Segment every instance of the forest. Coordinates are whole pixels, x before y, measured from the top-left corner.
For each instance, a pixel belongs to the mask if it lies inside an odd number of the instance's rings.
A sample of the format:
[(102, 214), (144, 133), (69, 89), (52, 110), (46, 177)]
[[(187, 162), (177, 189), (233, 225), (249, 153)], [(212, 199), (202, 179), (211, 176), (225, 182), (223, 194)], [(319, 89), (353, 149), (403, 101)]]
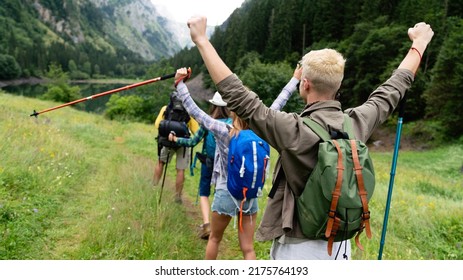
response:
[[(393, 72), (410, 47), (407, 30), (416, 23), (423, 21), (431, 25), (435, 33), (433, 40), (424, 55), (420, 69), (416, 76), (414, 85), (408, 92), (404, 120), (409, 121), (416, 121), (416, 137), (430, 137), (429, 141), (439, 137), (454, 139), (463, 134), (463, 118), (460, 113), (463, 108), (463, 65), (460, 59), (463, 54), (463, 30), (462, 25), (463, 3), (455, 1), (420, 0), (416, 1), (402, 0), (343, 1), (313, 0), (251, 0), (235, 11), (223, 26), (216, 28), (211, 40), (220, 55), (236, 74), (265, 101), (269, 102), (290, 77), (292, 69), (305, 53), (313, 49), (334, 48), (343, 54), (346, 59), (346, 70), (341, 92), (341, 98), (344, 108), (357, 105), (366, 100), (369, 94)], [(203, 65), (197, 51), (193, 49), (182, 51), (171, 59), (173, 65), (192, 65), (198, 68)], [(289, 111), (299, 111), (302, 105), (293, 99), (286, 109)]]
[[(366, 100), (369, 94), (392, 73), (411, 46), (406, 30), (416, 23), (423, 21), (431, 25), (435, 33), (433, 40), (426, 51), (412, 88), (407, 93), (405, 121), (414, 123), (412, 135), (425, 141), (445, 141), (457, 139), (463, 135), (463, 89), (463, 64), (459, 58), (463, 56), (463, 30), (462, 25), (463, 3), (459, 1), (437, 0), (348, 0), (344, 1), (312, 0), (246, 0), (240, 8), (235, 10), (223, 25), (217, 26), (210, 40), (227, 65), (242, 79), (245, 84), (259, 94), (264, 103), (268, 104), (291, 77), (293, 69), (304, 53), (314, 49), (333, 48), (342, 53), (346, 59), (346, 69), (340, 97), (344, 108), (355, 106)], [(0, 79), (13, 78), (19, 75), (38, 75), (43, 73), (34, 69), (43, 69), (54, 63), (62, 66), (63, 71), (98, 77), (96, 74), (143, 78), (152, 78), (184, 66), (191, 67), (195, 76), (203, 71), (205, 85), (215, 90), (196, 48), (185, 48), (171, 57), (151, 62), (144, 61), (123, 49), (116, 49), (115, 54), (103, 56), (98, 50), (84, 44), (67, 51), (58, 43), (48, 45), (44, 43), (47, 36), (25, 18), (20, 10), (27, 7), (9, 7), (10, 16), (0, 12), (0, 24), (7, 27), (11, 18), (18, 17), (15, 22), (21, 22), (23, 27), (18, 29), (18, 25), (0, 29), (0, 66)], [(132, 119), (150, 123), (168, 97), (153, 96), (152, 92), (167, 92), (173, 90), (170, 84), (140, 89), (140, 97), (113, 95), (107, 109), (109, 118)], [(287, 111), (300, 111), (304, 104), (297, 98), (292, 98), (286, 107)], [(23, 34), (25, 28), (36, 29), (35, 38), (29, 38)], [(88, 25), (99, 24), (91, 21), (98, 17), (88, 16)], [(3, 11), (11, 1), (2, 1)], [(121, 64), (120, 56), (126, 58), (129, 63)]]
[[(131, 46), (141, 47), (145, 43), (150, 42), (152, 48), (157, 48), (159, 57), (166, 57), (168, 53), (174, 53), (179, 47), (174, 44), (162, 26), (163, 22), (154, 22), (148, 23), (138, 30), (134, 26), (130, 11), (124, 14), (125, 10), (130, 8), (130, 4), (136, 5), (141, 0), (115, 1), (110, 3), (96, 0), (84, 0), (80, 1), (68, 0), (64, 1), (58, 0), (2, 0), (0, 4), (0, 66), (0, 80), (44, 76), (51, 64), (60, 65), (64, 71), (69, 72), (71, 79), (81, 79), (113, 77), (135, 78), (146, 74), (146, 69), (151, 61), (128, 46), (127, 41), (132, 41)], [(137, 40), (126, 40), (131, 36), (140, 38), (137, 46)], [(155, 13), (154, 7), (150, 12)], [(166, 51), (167, 46), (172, 49)]]

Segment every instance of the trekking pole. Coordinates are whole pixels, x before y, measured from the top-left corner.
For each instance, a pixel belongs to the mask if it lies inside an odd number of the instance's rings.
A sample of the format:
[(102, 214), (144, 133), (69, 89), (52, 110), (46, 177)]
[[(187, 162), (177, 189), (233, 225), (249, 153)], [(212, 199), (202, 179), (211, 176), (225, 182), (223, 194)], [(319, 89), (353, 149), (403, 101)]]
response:
[(395, 174), (396, 172), (396, 168), (400, 143), (401, 133), (402, 128), (404, 111), (405, 103), (405, 96), (399, 106), (399, 110), (398, 123), (396, 133), (395, 145), (394, 150), (390, 176), (389, 186), (387, 199), (385, 212), (382, 231), (379, 251), (378, 260), (382, 260), (382, 255), (383, 249), (385, 242), (386, 232), (390, 207), (392, 196), (393, 187)]
[(115, 89), (104, 92), (83, 98), (60, 105), (40, 111), (38, 112), (34, 110), (32, 114), (29, 116), (33, 116), (37, 117), (40, 114), (58, 109), (68, 106), (76, 104), (82, 102), (98, 98), (105, 95), (111, 94), (125, 90), (131, 89), (137, 87), (148, 84), (167, 79), (175, 77), (175, 73), (171, 73), (173, 74), (169, 74), (159, 77), (129, 85)]
[(158, 205), (160, 205), (162, 196), (163, 189), (166, 175), (167, 171), (167, 165), (168, 167), (170, 153), (170, 149), (168, 149), (167, 154), (167, 158), (164, 169), (163, 177), (161, 186), (161, 190), (159, 198)]

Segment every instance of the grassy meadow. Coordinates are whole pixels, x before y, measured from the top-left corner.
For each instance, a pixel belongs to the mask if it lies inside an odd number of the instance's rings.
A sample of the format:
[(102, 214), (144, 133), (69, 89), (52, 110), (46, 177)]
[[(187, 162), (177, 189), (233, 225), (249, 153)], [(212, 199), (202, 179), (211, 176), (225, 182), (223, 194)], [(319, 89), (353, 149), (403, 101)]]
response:
[[(184, 205), (174, 203), (174, 164), (170, 164), (162, 198), (159, 204), (160, 188), (151, 186), (154, 164), (157, 157), (154, 126), (145, 124), (109, 121), (98, 115), (81, 112), (69, 107), (42, 114), (35, 118), (29, 116), (34, 108), (38, 111), (57, 105), (56, 103), (6, 94), (0, 91), (0, 259), (7, 260), (108, 260), (172, 260), (203, 260), (206, 242), (197, 237), (201, 221), (199, 207), (196, 203), (200, 169), (195, 170), (195, 176), (186, 175)], [(383, 257), (389, 260), (463, 260), (463, 172), (463, 145), (454, 144), (427, 151), (400, 151)], [(376, 191), (370, 203), (373, 237), (369, 241), (363, 234), (361, 240), (366, 251), (360, 251), (353, 246), (353, 259), (377, 260), (387, 194), (392, 152), (372, 152), (377, 178)], [(242, 258), (236, 235), (237, 229), (231, 224), (227, 230), (218, 258), (230, 260)], [(258, 259), (268, 259), (270, 243), (255, 242)], [(265, 195), (260, 202), (259, 221), (265, 206)], [(276, 158), (274, 151), (272, 157), (272, 168)]]

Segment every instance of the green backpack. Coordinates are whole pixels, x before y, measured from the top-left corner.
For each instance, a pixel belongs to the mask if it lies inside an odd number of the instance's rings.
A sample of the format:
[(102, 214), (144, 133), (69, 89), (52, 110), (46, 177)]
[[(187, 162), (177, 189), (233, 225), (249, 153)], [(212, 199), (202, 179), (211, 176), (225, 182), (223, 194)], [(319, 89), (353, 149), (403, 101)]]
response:
[(304, 123), (316, 133), (322, 140), (319, 145), (318, 160), (306, 183), (305, 187), (301, 195), (296, 200), (298, 217), (302, 231), (308, 239), (323, 239), (328, 241), (328, 253), (331, 257), (333, 242), (350, 239), (357, 234), (355, 239), (358, 247), (363, 250), (362, 246), (359, 241), (359, 235), (365, 228), (368, 239), (371, 235), (369, 220), (370, 214), (368, 207), (368, 202), (373, 194), (375, 183), (374, 168), (366, 145), (362, 142), (354, 139), (351, 117), (345, 114), (344, 119), (343, 130), (348, 133), (337, 132), (338, 136), (329, 134), (321, 125), (309, 118), (304, 118)]

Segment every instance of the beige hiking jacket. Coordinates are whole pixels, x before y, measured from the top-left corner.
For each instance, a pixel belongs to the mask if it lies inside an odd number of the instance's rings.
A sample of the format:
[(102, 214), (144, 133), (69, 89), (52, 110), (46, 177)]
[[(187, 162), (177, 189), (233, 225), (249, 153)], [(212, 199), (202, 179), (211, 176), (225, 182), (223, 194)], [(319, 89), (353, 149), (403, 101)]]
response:
[[(306, 105), (301, 115), (272, 110), (265, 106), (254, 92), (248, 90), (234, 73), (219, 83), (217, 87), (229, 109), (249, 123), (251, 129), (278, 151), (279, 155), (273, 174), (273, 184), (277, 181), (277, 189), (273, 198), (269, 198), (267, 204), (264, 215), (256, 235), (257, 240), (264, 241), (274, 239), (284, 235), (291, 237), (304, 238), (299, 226), (295, 213), (295, 197), (299, 196), (302, 191), (309, 176), (317, 161), (318, 145), (319, 137), (309, 128), (303, 124), (302, 116), (310, 116), (317, 122), (327, 129), (331, 127), (341, 131), (343, 120), (343, 112), (339, 101), (322, 101)], [(395, 70), (392, 76), (372, 93), (363, 105), (345, 111), (352, 118), (356, 138), (365, 142), (379, 125), (383, 123), (394, 110), (414, 79), (413, 72), (406, 70)]]

